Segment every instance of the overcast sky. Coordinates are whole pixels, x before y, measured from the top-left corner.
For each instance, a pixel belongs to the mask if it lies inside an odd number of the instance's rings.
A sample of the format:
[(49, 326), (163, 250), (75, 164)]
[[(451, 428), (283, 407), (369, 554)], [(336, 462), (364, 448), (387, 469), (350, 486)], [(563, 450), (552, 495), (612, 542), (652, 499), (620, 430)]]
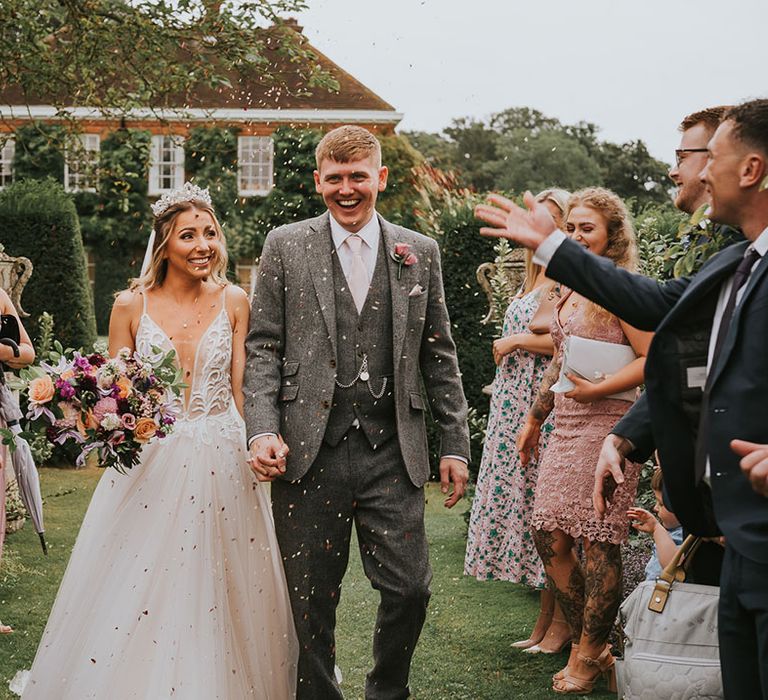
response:
[(440, 131), (455, 118), (466, 116), (482, 118), (511, 106), (530, 106), (569, 124), (583, 119), (599, 125), (602, 138), (618, 142), (642, 138), (656, 157), (669, 162), (679, 137), (675, 128), (684, 115), (705, 106), (768, 96), (768, 0), (477, 0), (308, 0), (310, 8), (298, 17), (305, 34), (315, 46), (404, 114), (400, 130)]

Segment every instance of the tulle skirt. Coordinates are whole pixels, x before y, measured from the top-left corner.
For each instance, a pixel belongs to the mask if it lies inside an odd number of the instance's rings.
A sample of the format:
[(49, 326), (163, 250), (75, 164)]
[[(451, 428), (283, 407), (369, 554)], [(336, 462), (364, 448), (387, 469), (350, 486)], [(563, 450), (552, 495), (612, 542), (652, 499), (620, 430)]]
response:
[(283, 571), (266, 489), (254, 479), (246, 463), (244, 428), (239, 415), (233, 410), (215, 420), (228, 429), (220, 430), (207, 419), (180, 422), (172, 436), (145, 447), (141, 464), (125, 476), (111, 471), (103, 475), (90, 504), (22, 696), (24, 700), (145, 699), (173, 698), (203, 700), (286, 699), (295, 697), (297, 647)]

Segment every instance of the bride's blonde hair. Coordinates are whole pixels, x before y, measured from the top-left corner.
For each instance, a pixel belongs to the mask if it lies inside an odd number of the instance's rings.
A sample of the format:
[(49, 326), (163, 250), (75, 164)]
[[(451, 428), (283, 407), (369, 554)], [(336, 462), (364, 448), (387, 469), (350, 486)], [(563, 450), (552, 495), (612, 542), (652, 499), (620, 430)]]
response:
[(211, 267), (210, 279), (220, 286), (225, 286), (229, 284), (226, 278), (226, 272), (228, 265), (228, 257), (224, 233), (212, 207), (208, 204), (200, 200), (190, 200), (177, 203), (170, 206), (154, 219), (153, 227), (155, 234), (155, 240), (149, 265), (145, 273), (131, 280), (128, 288), (132, 291), (142, 291), (151, 289), (162, 285), (167, 273), (167, 261), (164, 256), (164, 251), (175, 225), (176, 220), (181, 213), (193, 209), (206, 212), (211, 216), (218, 243), (216, 247)]

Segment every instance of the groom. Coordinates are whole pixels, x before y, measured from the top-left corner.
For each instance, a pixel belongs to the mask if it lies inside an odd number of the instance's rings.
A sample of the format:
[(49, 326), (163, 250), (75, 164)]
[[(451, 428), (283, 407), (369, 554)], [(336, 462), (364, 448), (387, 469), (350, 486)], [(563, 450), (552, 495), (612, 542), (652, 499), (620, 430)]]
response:
[(246, 419), (253, 470), (261, 480), (271, 480), (273, 512), (299, 640), (298, 699), (343, 698), (334, 674), (336, 610), (349, 555), (351, 530), (354, 523), (365, 573), (381, 597), (373, 640), (374, 666), (366, 678), (366, 699), (407, 698), (410, 662), (426, 616), (431, 576), (424, 525), (424, 483), (430, 478), (424, 417), (428, 407), (441, 428), (441, 487), (450, 508), (463, 496), (468, 474), (469, 445), (467, 411), (443, 291), (438, 247), (433, 240), (383, 220), (374, 210), (378, 192), (385, 190), (388, 175), (376, 137), (358, 126), (342, 126), (326, 134), (316, 149), (315, 186), (329, 210), (320, 217), (280, 227), (269, 234), (264, 244), (252, 308), (245, 377)]

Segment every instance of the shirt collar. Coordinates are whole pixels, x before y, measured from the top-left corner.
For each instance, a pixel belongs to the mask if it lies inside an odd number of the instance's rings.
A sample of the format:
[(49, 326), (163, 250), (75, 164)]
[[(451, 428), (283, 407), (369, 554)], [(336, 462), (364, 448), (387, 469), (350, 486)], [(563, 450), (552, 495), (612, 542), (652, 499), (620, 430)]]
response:
[[(380, 231), (380, 224), (377, 213), (375, 211), (370, 221), (357, 233), (370, 249), (377, 250), (379, 241)], [(335, 219), (333, 215), (329, 214), (331, 231), (334, 246), (337, 251), (351, 233), (342, 227)]]
[(756, 240), (752, 243), (751, 247), (763, 258), (768, 252), (768, 227), (763, 230)]

